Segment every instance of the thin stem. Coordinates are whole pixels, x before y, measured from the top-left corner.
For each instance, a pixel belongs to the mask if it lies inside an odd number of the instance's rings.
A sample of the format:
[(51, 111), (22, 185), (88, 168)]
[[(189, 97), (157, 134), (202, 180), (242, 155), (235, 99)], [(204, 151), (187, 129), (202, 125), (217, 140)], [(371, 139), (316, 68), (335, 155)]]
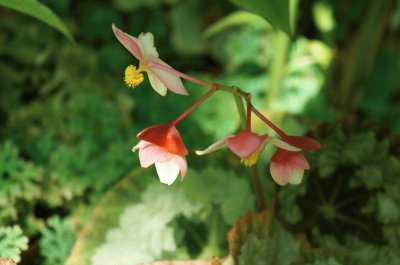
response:
[(190, 107), (180, 115), (174, 120), (170, 123), (173, 125), (175, 125), (177, 124), (181, 121), (194, 110), (201, 104), (217, 90), (216, 84), (212, 84), (212, 88), (196, 102)]
[(247, 107), (246, 122), (246, 129), (247, 131), (251, 131), (251, 114), (252, 104), (249, 102), (247, 102)]
[(242, 97), (246, 102), (247, 103), (251, 103), (251, 99), (252, 97), (250, 93), (246, 92), (245, 92), (238, 87), (234, 86), (226, 86), (218, 84), (217, 86), (217, 90), (219, 90), (223, 91), (228, 92), (236, 96)]
[(287, 135), (280, 129), (268, 119), (261, 113), (255, 108), (252, 105), (251, 111), (257, 116), (265, 123), (269, 126), (277, 133), (282, 137), (287, 137)]
[(256, 167), (252, 166), (250, 169), (252, 177), (253, 188), (254, 188), (259, 206), (259, 210), (261, 211), (265, 209), (266, 207), (265, 198), (261, 187), (261, 183), (259, 173)]
[(251, 103), (251, 99), (252, 97), (250, 93), (245, 92), (239, 88), (235, 86), (231, 86), (231, 87), (228, 86), (218, 85), (216, 90), (220, 90), (228, 92), (236, 96), (242, 97), (246, 102), (248, 106), (251, 106), (250, 109), (253, 113), (257, 115), (261, 120), (269, 126), (282, 137), (287, 137), (287, 135), (274, 124), (255, 108), (253, 106)]
[(245, 129), (246, 125), (246, 117), (244, 108), (241, 96), (233, 95), (235, 100), (236, 105), (239, 115), (240, 119), (241, 129)]
[(147, 65), (153, 67), (166, 71), (170, 73), (181, 77), (192, 82), (205, 86), (212, 87), (214, 83), (212, 83), (195, 78), (176, 70), (168, 66), (159, 63), (153, 62), (151, 62)]

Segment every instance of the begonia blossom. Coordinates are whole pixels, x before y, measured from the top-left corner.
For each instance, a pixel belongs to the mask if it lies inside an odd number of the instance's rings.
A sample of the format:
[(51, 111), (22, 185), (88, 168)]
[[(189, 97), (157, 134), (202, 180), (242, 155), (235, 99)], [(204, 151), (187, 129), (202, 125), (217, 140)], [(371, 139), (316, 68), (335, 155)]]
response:
[[(135, 58), (139, 60), (139, 67), (137, 68), (130, 64), (125, 71), (125, 77), (124, 79), (127, 86), (133, 88), (138, 85), (144, 80), (142, 72), (147, 72), (150, 83), (154, 90), (162, 96), (166, 95), (168, 89), (178, 94), (188, 95), (188, 93), (184, 87), (180, 77), (172, 73), (173, 68), (160, 59), (157, 51), (154, 45), (154, 37), (152, 33), (142, 33), (136, 38), (122, 31), (113, 24), (112, 27), (114, 33), (117, 38), (123, 45)], [(154, 65), (160, 65), (164, 66), (163, 69)], [(171, 72), (166, 70), (171, 69)]]
[(242, 163), (247, 166), (253, 166), (257, 161), (266, 144), (270, 143), (282, 148), (293, 151), (297, 151), (301, 150), (295, 147), (294, 147), (279, 139), (273, 138), (268, 136), (268, 134), (260, 135), (247, 130), (241, 131), (235, 135), (229, 135), (222, 140), (215, 143), (210, 146), (204, 150), (200, 151), (196, 151), (196, 155), (204, 155), (210, 153), (219, 149), (227, 145), (229, 149), (240, 158)]
[(289, 183), (297, 185), (301, 183), (304, 174), (304, 170), (311, 168), (307, 160), (304, 155), (298, 152), (293, 152), (278, 148), (274, 154), (271, 159), (270, 169), (271, 175), (275, 182), (280, 185), (283, 186)]
[(188, 153), (180, 134), (174, 125), (168, 124), (161, 124), (149, 127), (142, 131), (137, 136), (141, 141), (131, 149), (134, 152), (139, 149), (139, 157), (140, 163), (143, 168), (146, 168), (154, 164), (160, 181), (165, 184), (170, 185), (175, 181), (179, 174), (180, 171), (181, 175), (181, 180), (183, 180), (187, 171), (187, 163), (185, 157)]

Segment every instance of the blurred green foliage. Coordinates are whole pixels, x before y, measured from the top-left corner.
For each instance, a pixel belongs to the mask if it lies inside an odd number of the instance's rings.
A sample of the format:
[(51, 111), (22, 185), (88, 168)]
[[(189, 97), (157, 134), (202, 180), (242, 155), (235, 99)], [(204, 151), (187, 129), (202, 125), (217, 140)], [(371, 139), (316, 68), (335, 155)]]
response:
[(70, 251), (75, 241), (75, 237), (74, 232), (70, 223), (66, 220), (60, 219), (57, 215), (56, 217), (50, 218), (47, 223), (48, 226), (41, 233), (42, 237), (40, 241), (40, 252), (44, 259), (43, 264), (47, 265), (51, 265), (64, 264), (70, 253)]
[(279, 192), (280, 215), (289, 223), (295, 226), (297, 230), (306, 233), (310, 241), (320, 247), (332, 248), (358, 259), (363, 264), (396, 264), (399, 258), (399, 247), (400, 197), (398, 192), (400, 171), (400, 161), (399, 136), (390, 134), (386, 129), (370, 122), (366, 122), (355, 118), (350, 118), (338, 123), (322, 125), (313, 133), (325, 148), (309, 155), (310, 163), (315, 166), (311, 170), (306, 182), (299, 187), (290, 187)]
[[(129, 261), (131, 249), (124, 244), (140, 245), (142, 260), (222, 256), (227, 253), (226, 232), (239, 216), (255, 207), (246, 172), (227, 151), (200, 158), (188, 156), (190, 168), (186, 181), (169, 188), (153, 183), (157, 181), (154, 169), (131, 173), (138, 165), (138, 158), (129, 150), (136, 142), (135, 135), (146, 126), (171, 121), (205, 92), (202, 87), (184, 82), (191, 96), (183, 98), (170, 93), (164, 99), (155, 95), (146, 81), (132, 92), (123, 85), (123, 71), (128, 64), (136, 64), (135, 59), (116, 40), (111, 30), (111, 22), (134, 36), (147, 31), (152, 32), (161, 58), (177, 69), (201, 78), (239, 87), (252, 93), (255, 106), (290, 133), (299, 134), (314, 128), (322, 121), (330, 121), (354, 113), (388, 126), (388, 131), (365, 128), (359, 123), (318, 130), (316, 136), (322, 141), (323, 149), (309, 156), (312, 169), (302, 186), (279, 189), (279, 215), (286, 224), (268, 238), (250, 237), (244, 244), (240, 262), (257, 264), (256, 259), (270, 259), (270, 250), (283, 244), (300, 246), (300, 254), (293, 247), (293, 264), (392, 264), (398, 259), (394, 250), (398, 247), (399, 191), (397, 180), (399, 165), (398, 142), (389, 137), (389, 129), (400, 133), (400, 78), (399, 21), (400, 1), (337, 1), (319, 0), (295, 1), (242, 1), (158, 0), (144, 1), (45, 0), (40, 1), (61, 18), (74, 37), (76, 43), (72, 44), (57, 31), (30, 17), (0, 8), (0, 255), (22, 260), (22, 264), (61, 264), (66, 260), (73, 265), (110, 256)], [(208, 100), (178, 126), (190, 151), (202, 148), (236, 131), (239, 121), (232, 96), (221, 92)], [(314, 181), (325, 189), (335, 187), (341, 199), (352, 200), (354, 194), (368, 194), (369, 198), (337, 212), (313, 191)], [(273, 201), (274, 188), (269, 176), (266, 159), (258, 163), (268, 201)], [(294, 233), (305, 233), (313, 250), (307, 249)], [(234, 3), (263, 15), (273, 26), (261, 18), (238, 8)], [(256, 119), (253, 124), (255, 130), (264, 133), (267, 128)], [(323, 213), (313, 222), (307, 222), (314, 216), (309, 209)], [(367, 226), (358, 220), (349, 220), (347, 214), (367, 220)], [(33, 260), (30, 255), (38, 244), (40, 249)], [(314, 208), (306, 207), (306, 200), (315, 201)], [(283, 6), (265, 12), (262, 7)], [(334, 229), (337, 224), (345, 226), (340, 233)], [(278, 28), (290, 33), (290, 38)], [(161, 232), (153, 233), (156, 226)]]

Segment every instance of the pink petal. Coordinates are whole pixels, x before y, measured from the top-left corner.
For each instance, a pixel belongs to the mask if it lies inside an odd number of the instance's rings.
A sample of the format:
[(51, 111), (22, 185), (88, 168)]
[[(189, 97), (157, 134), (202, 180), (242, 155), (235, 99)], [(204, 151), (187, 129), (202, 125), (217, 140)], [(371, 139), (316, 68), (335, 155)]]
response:
[(249, 156), (255, 151), (259, 149), (266, 137), (267, 136), (261, 136), (257, 134), (246, 131), (240, 131), (236, 136), (227, 138), (225, 140), (226, 144), (227, 144), (231, 151), (241, 158), (245, 158)]
[(151, 63), (152, 62), (164, 65), (173, 70), (171, 66), (170, 66), (160, 59), (154, 56), (149, 59), (148, 67), (157, 77), (163, 85), (173, 92), (179, 94), (184, 95), (188, 95), (188, 93), (184, 87), (184, 86), (180, 78), (176, 75), (172, 73), (162, 69), (152, 66)]
[(112, 23), (112, 28), (114, 33), (117, 38), (123, 45), (133, 56), (139, 60), (143, 60), (142, 49), (138, 39), (122, 31), (113, 24)]
[(164, 161), (168, 160), (171, 156), (171, 154), (165, 149), (159, 146), (155, 145), (151, 144), (153, 145), (148, 145), (144, 147), (139, 150), (139, 155), (140, 163), (143, 168), (146, 168), (155, 163)]
[(178, 166), (180, 168), (181, 176), (181, 180), (183, 180), (187, 172), (187, 162), (184, 156), (177, 155), (173, 155), (173, 157), (172, 157), (174, 161)]
[(139, 149), (142, 148), (147, 145), (151, 145), (151, 143), (150, 143), (142, 140), (137, 143), (139, 144), (137, 144), (132, 148), (132, 152), (134, 152)]
[(265, 141), (268, 143), (270, 143), (281, 149), (283, 149), (289, 151), (298, 152), (296, 151), (301, 151), (301, 149), (291, 145), (286, 142), (276, 138), (268, 137)]
[(165, 184), (170, 185), (174, 182), (179, 174), (180, 169), (178, 165), (175, 162), (172, 158), (168, 160), (163, 162), (159, 162), (155, 163), (156, 170), (160, 180), (160, 182)]
[(303, 154), (297, 153), (293, 153), (287, 162), (291, 168), (296, 169), (309, 169), (310, 167), (310, 166), (307, 160)]
[(270, 169), (271, 175), (275, 182), (280, 185), (283, 186), (284, 186), (288, 183), (289, 179), (289, 174), (290, 170), (285, 164), (273, 162), (270, 165)]
[[(221, 140), (211, 145), (207, 148), (204, 150), (200, 150), (194, 152), (198, 155), (204, 155), (215, 151), (225, 146), (225, 140)], [(227, 136), (230, 137), (234, 137), (232, 136)]]

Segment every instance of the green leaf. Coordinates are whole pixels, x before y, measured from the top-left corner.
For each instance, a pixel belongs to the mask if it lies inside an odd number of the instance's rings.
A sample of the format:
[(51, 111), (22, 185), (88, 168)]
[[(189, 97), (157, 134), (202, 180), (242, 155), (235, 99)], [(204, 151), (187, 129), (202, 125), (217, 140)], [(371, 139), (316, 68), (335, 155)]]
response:
[[(323, 146), (320, 150), (307, 154), (311, 167), (304, 179), (304, 183), (294, 189), (283, 189), (279, 191), (279, 215), (287, 221), (299, 228), (309, 236), (309, 240), (323, 248), (328, 248), (332, 251), (343, 253), (335, 259), (343, 264), (361, 264), (355, 260), (360, 260), (365, 264), (396, 264), (400, 254), (393, 249), (399, 249), (400, 243), (400, 230), (398, 229), (400, 221), (400, 196), (399, 190), (400, 160), (399, 135), (390, 134), (385, 127), (352, 117), (341, 121), (320, 126), (315, 132)], [(341, 258), (355, 258), (350, 263)], [(296, 208), (296, 219), (291, 215)], [(305, 218), (311, 214), (314, 218)], [(329, 264), (325, 260), (323, 264)]]
[(13, 226), (11, 227), (0, 227), (0, 257), (11, 258), (17, 262), (20, 262), (20, 257), (21, 251), (26, 250), (28, 246), (28, 239), (23, 233), (19, 226)]
[(145, 181), (150, 177), (149, 174), (144, 174), (144, 170), (134, 170), (105, 194), (93, 212), (91, 218), (79, 234), (70, 255), (65, 264), (70, 265), (77, 265), (90, 264), (91, 257), (96, 250), (105, 240), (105, 236), (108, 229), (118, 225), (119, 217), (127, 206), (140, 200), (140, 195), (145, 185)]
[(35, 0), (0, 0), (0, 5), (13, 10), (32, 16), (53, 27), (60, 31), (62, 33), (72, 42), (74, 41), (72, 36), (70, 32), (61, 20), (47, 7), (41, 3)]
[(200, 53), (204, 50), (205, 44), (201, 32), (201, 26), (200, 15), (201, 11), (199, 8), (199, 1), (185, 1), (175, 7), (171, 14), (171, 20), (173, 24), (173, 30), (171, 36), (171, 41), (173, 45), (176, 50), (183, 54), (189, 54)]
[(294, 32), (294, 16), (290, 14), (292, 9), (293, 11), (292, 4), (293, 0), (267, 0), (233, 0), (231, 1), (240, 7), (248, 10), (263, 17), (267, 20), (273, 25), (279, 28), (284, 31), (290, 36), (292, 36)]
[(44, 259), (44, 265), (53, 265), (64, 264), (65, 260), (67, 259), (75, 240), (74, 233), (70, 224), (66, 219), (62, 220), (58, 216), (52, 218), (48, 220), (48, 227), (42, 231), (42, 237), (40, 241), (40, 252)]
[(0, 146), (0, 180), (1, 184), (0, 189), (0, 222), (15, 220), (18, 216), (20, 210), (27, 214), (27, 209), (18, 209), (16, 201), (20, 200), (25, 200), (29, 201), (33, 199), (37, 199), (40, 195), (40, 188), (38, 183), (42, 178), (42, 169), (35, 166), (35, 165), (24, 160), (20, 157), (18, 148), (11, 142), (8, 141), (1, 145)]
[(208, 38), (213, 36), (218, 33), (226, 29), (234, 26), (245, 25), (256, 25), (262, 28), (271, 28), (270, 24), (261, 17), (250, 12), (244, 11), (237, 11), (225, 17), (208, 27), (203, 33), (204, 37)]
[(253, 234), (250, 235), (241, 249), (241, 252), (239, 258), (239, 265), (246, 265), (250, 264), (255, 265), (276, 265), (274, 264), (287, 265), (295, 260), (299, 253), (299, 246), (288, 232), (277, 223), (273, 223), (271, 227), (267, 228), (271, 231), (267, 236), (260, 238)]
[[(199, 245), (200, 251), (208, 248), (210, 254), (219, 255), (218, 247), (225, 240), (224, 236), (219, 237), (221, 229), (227, 229), (237, 217), (241, 216), (248, 209), (254, 208), (255, 202), (254, 197), (251, 192), (249, 183), (232, 171), (225, 171), (214, 168), (208, 168), (199, 172), (191, 168), (183, 182), (168, 186), (159, 183), (154, 169), (143, 170), (139, 169), (133, 171), (106, 194), (94, 211), (91, 218), (79, 236), (74, 248), (66, 264), (76, 265), (85, 264), (104, 264), (104, 260), (109, 260), (116, 264), (137, 264), (141, 262), (150, 262), (157, 259), (167, 258), (171, 259), (178, 258), (182, 259), (190, 257), (189, 244), (186, 240)], [(238, 194), (233, 198), (227, 200), (230, 194)], [(190, 224), (199, 224), (201, 228), (196, 230), (196, 226)], [(210, 255), (199, 256), (206, 258)], [(153, 182), (147, 185), (148, 181)], [(211, 246), (212, 241), (215, 245)]]

